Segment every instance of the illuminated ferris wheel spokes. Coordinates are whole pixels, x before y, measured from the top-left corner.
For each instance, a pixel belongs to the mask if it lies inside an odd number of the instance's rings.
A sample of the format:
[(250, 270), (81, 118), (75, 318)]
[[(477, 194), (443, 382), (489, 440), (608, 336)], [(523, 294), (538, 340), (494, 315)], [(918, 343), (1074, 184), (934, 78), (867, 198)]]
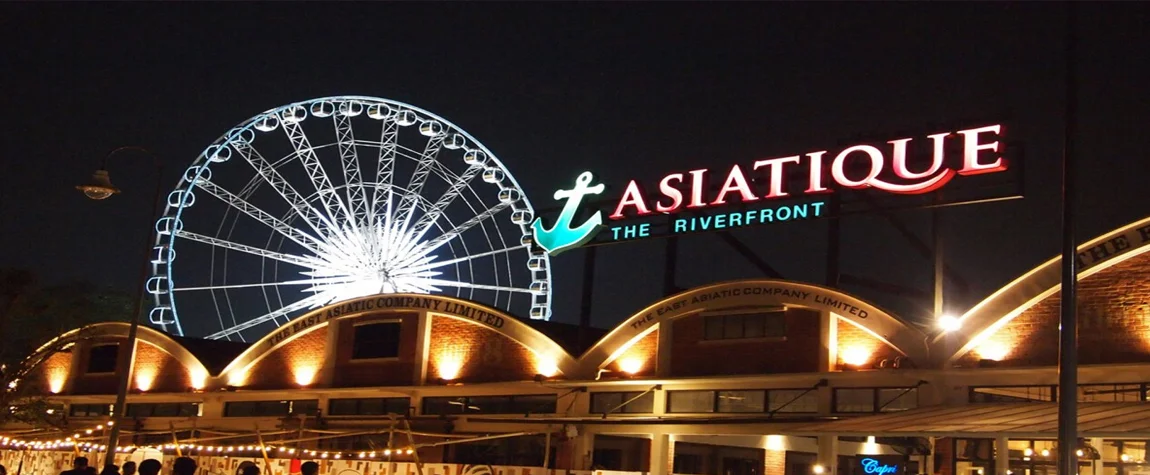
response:
[[(156, 270), (147, 288), (157, 300), (151, 321), (182, 334), (188, 325), (209, 338), (240, 338), (270, 324), (278, 325), (308, 309), (343, 300), (380, 293), (444, 293), (475, 300), (522, 315), (545, 319), (550, 316), (550, 277), (546, 254), (534, 246), (528, 226), (534, 213), (520, 188), (501, 163), (476, 141), (445, 120), (405, 104), (373, 98), (337, 97), (292, 104), (263, 113), (229, 132), (201, 155), (169, 197), (169, 206), (158, 224)], [(182, 272), (175, 260), (176, 247), (201, 253), (208, 270)], [(206, 308), (215, 310), (215, 320), (200, 314)], [(210, 204), (223, 212), (200, 211)], [(247, 179), (219, 179), (247, 175)]]

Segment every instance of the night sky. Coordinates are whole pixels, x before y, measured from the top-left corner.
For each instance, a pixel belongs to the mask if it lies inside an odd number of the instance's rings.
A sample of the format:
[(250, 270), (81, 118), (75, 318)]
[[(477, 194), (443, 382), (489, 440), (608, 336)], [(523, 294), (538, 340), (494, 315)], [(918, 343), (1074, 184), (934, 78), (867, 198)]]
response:
[[(165, 161), (167, 190), (204, 147), (232, 126), (268, 108), (315, 97), (344, 94), (379, 96), (414, 104), (448, 119), (481, 141), (502, 160), (539, 208), (553, 205), (550, 195), (584, 170), (595, 170), (604, 182), (655, 181), (669, 172), (709, 166), (724, 170), (734, 163), (830, 148), (859, 135), (898, 138), (898, 132), (970, 120), (1007, 123), (1009, 139), (1025, 148), (1025, 199), (952, 208), (943, 212), (947, 260), (971, 284), (969, 293), (947, 292), (947, 309), (956, 313), (1058, 252), (1063, 112), (1065, 6), (1055, 3), (899, 4), (857, 3), (672, 3), (448, 3), (80, 4), (0, 4), (0, 141), (5, 185), (0, 188), (0, 267), (32, 267), (47, 281), (88, 280), (131, 292), (136, 282), (152, 184), (152, 166), (140, 157), (121, 156), (108, 166), (123, 194), (102, 202), (87, 201), (71, 187), (85, 180), (107, 152), (120, 145), (145, 145)], [(1079, 4), (1078, 237), (1083, 240), (1147, 215), (1150, 137), (1150, 54), (1150, 6), (1127, 4)], [(612, 325), (662, 295), (663, 240), (600, 247), (593, 324)], [(916, 253), (878, 216), (843, 218), (843, 271), (928, 290), (931, 262)], [(789, 279), (824, 282), (826, 220), (736, 230), (736, 234)], [(700, 233), (680, 240), (679, 287), (761, 275), (714, 235)], [(581, 295), (582, 250), (554, 258), (555, 321), (577, 322)], [(911, 320), (926, 320), (925, 310), (888, 293), (845, 287)], [(898, 213), (923, 239), (929, 239), (929, 212)]]

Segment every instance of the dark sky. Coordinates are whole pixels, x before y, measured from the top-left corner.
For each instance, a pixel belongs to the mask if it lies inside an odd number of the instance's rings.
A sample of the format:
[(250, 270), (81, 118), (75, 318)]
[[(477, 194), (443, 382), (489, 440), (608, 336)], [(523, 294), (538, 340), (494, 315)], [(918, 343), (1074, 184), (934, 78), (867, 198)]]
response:
[[(760, 158), (823, 149), (860, 134), (877, 135), (972, 119), (1006, 120), (1011, 140), (1026, 148), (1025, 200), (948, 209), (943, 215), (948, 260), (972, 286), (967, 296), (948, 292), (948, 309), (958, 312), (1059, 251), (1059, 163), (1062, 147), (1064, 5), (1052, 3), (909, 4), (905, 3), (477, 3), (0, 4), (0, 100), (3, 185), (0, 189), (0, 265), (33, 267), (48, 281), (87, 279), (130, 291), (135, 284), (152, 180), (148, 163), (124, 157), (108, 167), (124, 193), (114, 200), (90, 202), (73, 190), (110, 149), (134, 143), (154, 150), (169, 166), (164, 181), (174, 185), (180, 173), (216, 136), (260, 111), (307, 98), (343, 94), (380, 96), (414, 104), (455, 122), (497, 154), (539, 206), (583, 169), (593, 169), (609, 184), (636, 178), (652, 180), (684, 167), (726, 167)], [(1079, 237), (1090, 237), (1146, 215), (1150, 111), (1148, 7), (1144, 4), (1079, 4)], [(613, 324), (661, 295), (662, 241), (602, 247), (596, 280), (594, 324)], [(883, 220), (872, 216), (844, 218), (844, 272), (928, 289), (930, 268)], [(740, 230), (735, 233), (790, 279), (823, 282), (826, 220)], [(681, 240), (679, 286), (760, 275), (712, 234)], [(555, 320), (577, 321), (583, 256), (580, 250), (554, 259)], [(847, 287), (913, 320), (927, 316), (893, 295)], [(928, 212), (914, 211), (898, 215), (927, 238)]]

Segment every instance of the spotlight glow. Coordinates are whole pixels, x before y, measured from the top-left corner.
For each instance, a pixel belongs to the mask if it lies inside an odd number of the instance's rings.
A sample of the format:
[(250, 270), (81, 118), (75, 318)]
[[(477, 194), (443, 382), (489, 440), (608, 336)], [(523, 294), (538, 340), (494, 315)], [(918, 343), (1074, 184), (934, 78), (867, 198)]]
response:
[(463, 364), (463, 356), (461, 352), (454, 351), (452, 352), (446, 352), (440, 355), (436, 360), (436, 367), (440, 378), (448, 381), (457, 379), (461, 372)]
[(619, 369), (625, 373), (632, 375), (636, 374), (643, 369), (643, 361), (636, 357), (628, 357), (619, 361)]
[(559, 370), (555, 361), (552, 359), (544, 357), (537, 357), (536, 368), (538, 374), (548, 378), (552, 377), (559, 373)]
[(147, 366), (143, 366), (136, 369), (135, 379), (137, 389), (143, 392), (149, 391), (154, 385), (158, 372), (158, 368), (153, 365), (149, 365)]
[(871, 359), (871, 352), (863, 347), (857, 346), (853, 346), (847, 348), (842, 351), (841, 357), (844, 363), (851, 366), (863, 366)]
[(305, 387), (310, 385), (313, 383), (318, 372), (318, 367), (314, 365), (305, 365), (301, 364), (294, 368), (293, 371), (296, 383)]
[(975, 349), (975, 352), (979, 358), (987, 360), (998, 361), (1004, 360), (1009, 353), (1010, 349), (1004, 344), (1000, 342), (986, 342)]

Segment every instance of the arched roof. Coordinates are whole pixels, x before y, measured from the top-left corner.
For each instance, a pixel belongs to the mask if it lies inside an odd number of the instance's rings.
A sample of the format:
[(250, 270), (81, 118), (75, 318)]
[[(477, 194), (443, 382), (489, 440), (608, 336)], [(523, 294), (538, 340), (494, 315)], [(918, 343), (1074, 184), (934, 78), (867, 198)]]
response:
[[(142, 342), (150, 344), (169, 354), (189, 370), (190, 374), (197, 374), (205, 377), (209, 374), (208, 370), (200, 360), (186, 348), (169, 335), (146, 326), (140, 325), (137, 330), (137, 339)], [(103, 337), (112, 337), (127, 338), (131, 324), (124, 322), (102, 322), (71, 330), (60, 335), (41, 346), (33, 356), (37, 355), (60, 344), (71, 342), (84, 338)]]
[[(948, 356), (947, 362), (953, 362), (978, 346), (981, 342), (1018, 315), (1061, 289), (1061, 257), (1056, 257), (1034, 268), (992, 294), (969, 310), (961, 317), (962, 325), (953, 335), (962, 344)], [(1083, 279), (1150, 250), (1150, 216), (1092, 239), (1078, 247), (1078, 280)], [(934, 342), (943, 341), (941, 334)]]
[[(268, 354), (303, 335), (325, 327), (332, 321), (386, 311), (417, 312), (465, 321), (490, 329), (519, 343), (540, 357), (550, 359), (563, 374), (575, 378), (587, 377), (621, 351), (665, 321), (707, 310), (754, 306), (794, 306), (832, 312), (906, 355), (918, 359), (926, 353), (921, 333), (907, 326), (889, 313), (868, 302), (840, 291), (812, 284), (779, 280), (752, 279), (717, 283), (694, 288), (652, 303), (619, 324), (576, 360), (554, 340), (525, 322), (491, 307), (458, 298), (417, 294), (381, 294), (341, 302), (313, 310), (292, 320), (250, 345), (214, 376), (221, 381), (230, 381), (232, 375), (242, 374)], [(138, 338), (169, 353), (195, 374), (209, 375), (209, 369), (190, 351), (177, 340), (156, 330), (141, 325)], [(111, 322), (97, 324), (64, 333), (44, 346), (41, 351), (56, 343), (82, 337), (103, 336), (124, 337), (128, 331), (128, 323)]]
[(578, 374), (577, 362), (560, 345), (542, 333), (518, 319), (499, 310), (477, 303), (452, 297), (417, 294), (380, 294), (340, 302), (308, 312), (283, 325), (254, 343), (223, 370), (221, 377), (227, 378), (230, 372), (245, 370), (272, 351), (305, 334), (328, 325), (332, 320), (355, 317), (382, 311), (417, 311), (462, 320), (482, 326), (502, 334), (521, 344), (542, 357), (551, 359), (563, 374), (573, 375)]
[(840, 291), (812, 284), (780, 280), (753, 279), (717, 283), (688, 290), (653, 303), (622, 322), (580, 357), (580, 362), (587, 366), (594, 365), (598, 367), (606, 363), (635, 339), (644, 335), (657, 325), (676, 318), (709, 310), (743, 306), (790, 305), (828, 311), (848, 320), (899, 351), (916, 360), (925, 356), (925, 346), (922, 333), (907, 326), (889, 313), (868, 302)]

